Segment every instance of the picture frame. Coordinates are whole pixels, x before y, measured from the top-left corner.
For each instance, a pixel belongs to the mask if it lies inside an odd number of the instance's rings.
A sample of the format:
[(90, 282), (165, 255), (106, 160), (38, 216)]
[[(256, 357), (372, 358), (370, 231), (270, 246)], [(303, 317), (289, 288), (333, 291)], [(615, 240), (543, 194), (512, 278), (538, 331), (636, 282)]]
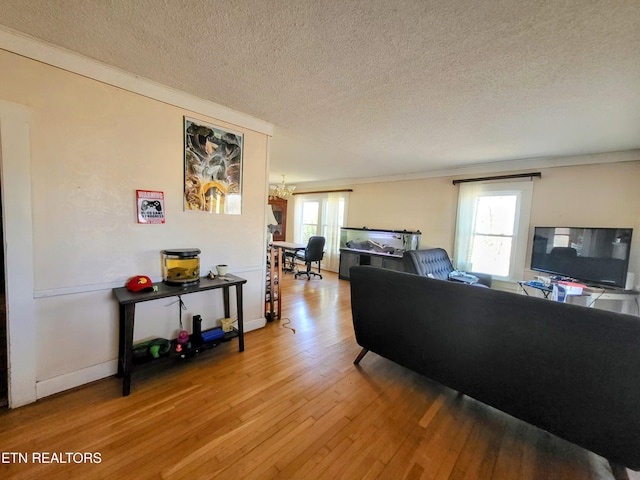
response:
[(184, 210), (205, 212), (219, 214), (241, 214), (242, 200), (243, 146), (244, 137), (242, 133), (234, 131), (184, 116)]

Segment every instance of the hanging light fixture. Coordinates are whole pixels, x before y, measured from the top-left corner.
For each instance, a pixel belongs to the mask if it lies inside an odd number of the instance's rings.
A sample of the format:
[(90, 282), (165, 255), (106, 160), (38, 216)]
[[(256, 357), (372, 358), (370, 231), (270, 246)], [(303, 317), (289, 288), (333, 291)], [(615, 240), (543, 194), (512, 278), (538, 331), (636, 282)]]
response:
[(270, 196), (285, 199), (289, 198), (293, 193), (296, 188), (295, 186), (289, 186), (285, 184), (285, 176), (286, 175), (282, 174), (282, 183), (278, 185), (270, 185)]

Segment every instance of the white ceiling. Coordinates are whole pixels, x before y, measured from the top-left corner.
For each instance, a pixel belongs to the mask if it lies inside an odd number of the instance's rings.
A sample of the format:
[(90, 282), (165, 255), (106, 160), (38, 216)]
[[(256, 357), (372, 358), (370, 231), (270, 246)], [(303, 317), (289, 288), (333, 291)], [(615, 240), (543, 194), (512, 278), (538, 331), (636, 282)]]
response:
[(575, 155), (640, 149), (640, 0), (310, 0), (0, 0), (0, 25), (118, 68), (273, 123), (270, 180), (277, 183), (285, 173), (287, 183), (328, 182), (339, 179), (410, 175), (510, 160)]

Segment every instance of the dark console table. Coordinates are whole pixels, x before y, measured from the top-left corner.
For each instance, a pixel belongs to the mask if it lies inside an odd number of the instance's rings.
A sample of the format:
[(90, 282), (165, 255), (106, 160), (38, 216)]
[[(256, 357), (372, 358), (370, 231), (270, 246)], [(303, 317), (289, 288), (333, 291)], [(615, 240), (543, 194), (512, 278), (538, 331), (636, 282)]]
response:
[(112, 289), (114, 294), (119, 303), (119, 341), (118, 376), (123, 378), (123, 396), (129, 395), (133, 368), (133, 342), (135, 311), (135, 307), (137, 303), (210, 290), (222, 289), (225, 317), (230, 317), (229, 292), (231, 286), (235, 287), (236, 293), (237, 315), (237, 327), (239, 347), (240, 352), (244, 351), (243, 302), (242, 295), (242, 287), (248, 280), (229, 274), (222, 278), (216, 277), (215, 279), (201, 278), (197, 284), (188, 286), (169, 286), (162, 283), (157, 284), (157, 291), (141, 292), (131, 292), (124, 287)]

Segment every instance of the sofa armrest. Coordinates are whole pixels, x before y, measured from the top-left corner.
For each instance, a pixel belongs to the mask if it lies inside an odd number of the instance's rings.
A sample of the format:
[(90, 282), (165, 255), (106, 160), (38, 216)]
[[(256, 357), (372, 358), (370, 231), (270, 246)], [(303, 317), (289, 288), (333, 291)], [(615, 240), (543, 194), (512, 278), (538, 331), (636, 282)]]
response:
[(475, 286), (491, 287), (492, 279), (490, 275), (482, 273), (470, 272), (463, 272), (454, 270), (448, 274), (448, 280), (455, 281)]
[(469, 272), (478, 277), (478, 284), (481, 284), (487, 286), (487, 287), (491, 287), (492, 283), (492, 276), (484, 273), (471, 272)]

